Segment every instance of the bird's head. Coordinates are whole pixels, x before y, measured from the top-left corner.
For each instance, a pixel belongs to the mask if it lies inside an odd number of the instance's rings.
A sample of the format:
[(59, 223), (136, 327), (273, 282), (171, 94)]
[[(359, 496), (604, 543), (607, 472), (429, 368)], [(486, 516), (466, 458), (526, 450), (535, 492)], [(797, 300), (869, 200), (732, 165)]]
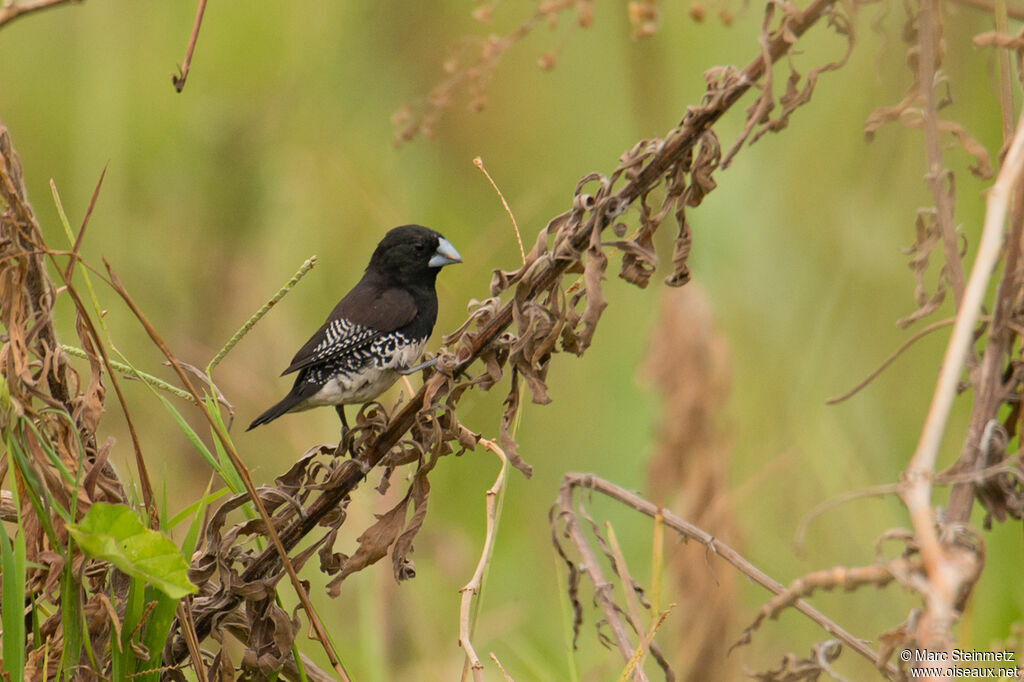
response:
[(367, 270), (395, 277), (403, 283), (410, 283), (426, 280), (432, 281), (442, 266), (461, 262), (461, 257), (455, 248), (440, 233), (418, 225), (405, 225), (391, 229), (377, 246), (372, 256)]

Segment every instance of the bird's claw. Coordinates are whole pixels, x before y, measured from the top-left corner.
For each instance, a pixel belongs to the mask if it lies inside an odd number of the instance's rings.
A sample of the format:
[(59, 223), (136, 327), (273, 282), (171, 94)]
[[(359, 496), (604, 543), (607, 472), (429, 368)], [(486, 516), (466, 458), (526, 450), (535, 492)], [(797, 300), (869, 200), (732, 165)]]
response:
[(435, 357), (422, 363), (420, 363), (414, 366), (405, 368), (397, 371), (401, 375), (408, 375), (413, 374), (429, 367), (433, 367), (437, 364), (438, 358)]

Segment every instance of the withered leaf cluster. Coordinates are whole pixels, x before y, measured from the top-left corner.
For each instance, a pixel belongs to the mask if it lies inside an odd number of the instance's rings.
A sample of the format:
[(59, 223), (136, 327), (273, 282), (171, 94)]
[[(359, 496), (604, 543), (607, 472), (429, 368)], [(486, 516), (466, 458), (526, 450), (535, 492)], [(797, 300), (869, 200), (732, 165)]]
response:
[[(52, 314), (57, 293), (44, 265), (49, 257), (56, 265), (55, 253), (44, 243), (38, 223), (27, 196), (22, 169), (6, 126), (0, 126), (0, 357), (0, 428), (5, 446), (0, 463), (0, 482), (16, 489), (28, 565), (26, 576), (26, 604), (51, 615), (39, 623), (40, 641), (48, 642), (36, 647), (30, 630), (25, 646), (27, 652), (25, 674), (28, 679), (43, 679), (56, 672), (63, 633), (62, 615), (63, 589), (77, 601), (90, 626), (88, 634), (100, 656), (98, 672), (82, 651), (82, 679), (97, 679), (109, 657), (104, 644), (112, 629), (120, 629), (119, 614), (111, 606), (112, 600), (124, 600), (129, 583), (109, 563), (87, 560), (69, 538), (66, 522), (79, 520), (95, 502), (125, 503), (125, 490), (107, 459), (114, 441), (97, 442), (96, 431), (106, 399), (105, 362), (96, 333), (78, 299), (75, 333), (88, 358), (89, 374), (85, 380), (69, 364), (58, 342)], [(73, 261), (65, 269), (57, 267), (68, 291)], [(76, 576), (75, 585), (64, 585), (67, 574)], [(144, 659), (153, 653), (144, 650), (139, 653)]]

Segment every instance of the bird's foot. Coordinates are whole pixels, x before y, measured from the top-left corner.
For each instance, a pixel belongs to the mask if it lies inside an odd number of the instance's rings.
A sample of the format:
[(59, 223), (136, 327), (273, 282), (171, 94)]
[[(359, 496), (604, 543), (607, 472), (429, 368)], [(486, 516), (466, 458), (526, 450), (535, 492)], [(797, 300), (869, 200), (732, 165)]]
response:
[(405, 368), (397, 371), (401, 375), (408, 375), (413, 374), (429, 367), (433, 367), (437, 364), (438, 358), (435, 357), (422, 363), (420, 363), (414, 366)]
[(345, 415), (343, 405), (335, 405), (335, 409), (341, 421), (341, 428), (339, 440), (339, 448), (344, 449), (346, 436), (347, 436), (350, 430)]

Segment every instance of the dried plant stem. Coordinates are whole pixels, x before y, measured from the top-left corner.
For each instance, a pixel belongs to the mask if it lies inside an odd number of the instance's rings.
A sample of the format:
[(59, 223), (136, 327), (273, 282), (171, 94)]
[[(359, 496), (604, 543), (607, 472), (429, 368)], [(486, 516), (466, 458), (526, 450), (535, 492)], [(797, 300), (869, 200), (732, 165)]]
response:
[[(985, 464), (981, 446), (987, 425), (998, 416), (999, 410), (1011, 388), (1004, 384), (1002, 368), (1013, 346), (1015, 335), (1011, 326), (1024, 275), (1020, 267), (1024, 229), (1024, 184), (1016, 182), (1013, 189), (1010, 236), (1008, 240), (1002, 277), (996, 291), (994, 317), (982, 359), (967, 434), (955, 470), (969, 472)], [(1004, 145), (1009, 145), (1013, 137), (1013, 108), (1009, 56), (1006, 50), (996, 50), (1000, 68), (1000, 107), (1003, 119)], [(965, 523), (969, 520), (975, 497), (975, 485), (969, 481), (954, 486), (949, 498), (946, 517), (948, 521)], [(1005, 0), (997, 0), (995, 11), (997, 32), (1004, 35), (1008, 33)]]
[(842, 394), (828, 398), (825, 402), (828, 405), (834, 405), (849, 399), (867, 386), (895, 361), (899, 356), (920, 339), (937, 330), (953, 324), (957, 318), (948, 318), (930, 324), (916, 333), (908, 339), (879, 365), (876, 369), (855, 386)]
[[(577, 473), (564, 474), (556, 505), (565, 513), (572, 515), (572, 495), (575, 488), (598, 492), (624, 504), (639, 512), (654, 518), (661, 511), (665, 525), (684, 537), (700, 543), (710, 552), (720, 557), (750, 579), (776, 595), (786, 592), (786, 588), (763, 572), (730, 547), (708, 533), (661, 507), (623, 488), (591, 474)], [(892, 679), (896, 678), (897, 672), (893, 666), (880, 660), (878, 654), (861, 639), (854, 636), (803, 600), (798, 600), (793, 606), (832, 636), (840, 640), (848, 647), (867, 659)], [(602, 592), (610, 590), (610, 584), (593, 580), (600, 604)], [(585, 538), (581, 538), (582, 543), (592, 555)], [(580, 543), (574, 540), (574, 545), (581, 550)], [(612, 616), (606, 611), (610, 624)], [(586, 567), (586, 556), (581, 552)]]
[(207, 682), (206, 673), (199, 646), (199, 638), (196, 633), (190, 608), (191, 597), (179, 601), (177, 608), (177, 618), (182, 630), (187, 646), (193, 669), (199, 682)]
[[(652, 602), (651, 609), (653, 616), (652, 623), (645, 635), (642, 629), (643, 618), (640, 604), (633, 586), (635, 582), (630, 574), (622, 551), (612, 525), (607, 520), (604, 524), (609, 547), (614, 558), (614, 569), (620, 580), (625, 594), (628, 614), (639, 636), (639, 640), (634, 650), (618, 680), (620, 682), (626, 682), (635, 670), (642, 670), (648, 647), (652, 645), (654, 636), (663, 623), (672, 607), (659, 614), (657, 610), (657, 600)], [(654, 546), (660, 545), (658, 536), (664, 525), (656, 518)], [(655, 571), (660, 578), (660, 566), (652, 564), (652, 583), (659, 578), (654, 578)], [(652, 587), (652, 592), (661, 590)]]
[(931, 502), (932, 481), (938, 451), (956, 392), (960, 375), (973, 339), (973, 332), (990, 278), (1000, 256), (1004, 226), (1013, 189), (1020, 178), (1024, 163), (1024, 114), (1018, 121), (1015, 134), (997, 178), (987, 197), (986, 214), (977, 254), (942, 364), (940, 374), (916, 450), (906, 469), (901, 494), (909, 512), (930, 585), (921, 631), (926, 638), (919, 641), (922, 647), (938, 651), (950, 645), (950, 628), (955, 619), (954, 600), (963, 578), (949, 561), (937, 534)]
[(674, 606), (674, 604), (670, 604), (667, 610), (659, 614), (648, 631), (644, 634), (642, 634), (635, 650), (626, 667), (618, 678), (618, 682), (626, 682), (632, 672), (643, 664), (643, 659), (646, 654), (648, 646), (653, 640), (658, 630), (663, 624)]
[[(1004, 145), (1008, 143), (1013, 134), (1013, 96), (1012, 92), (1013, 84), (1009, 53), (1005, 50), (997, 50), (996, 58), (999, 64), (999, 98), (1002, 121)], [(1004, 35), (1009, 35), (1008, 22), (1008, 10), (1006, 0), (995, 0), (993, 12), (997, 32)]]
[(604, 525), (606, 537), (614, 559), (613, 569), (626, 589), (624, 589), (628, 614), (638, 628), (643, 621), (641, 607), (635, 591), (630, 587), (634, 582), (626, 564), (625, 557), (618, 542), (617, 537), (610, 522), (605, 521)]
[[(247, 467), (243, 463), (230, 439), (219, 424), (205, 409), (201, 411), (220, 442), (240, 477), (263, 523), (268, 536), (291, 581), (310, 623), (330, 662), (341, 678), (347, 682), (349, 679), (329, 640), (302, 584), (262, 500), (258, 494)], [(125, 302), (142, 325), (153, 342), (160, 349), (174, 369), (182, 383), (197, 402), (202, 405), (202, 399), (192, 384), (187, 374), (173, 354), (128, 293), (115, 274), (109, 264), (105, 262), (112, 286)]]
[(254, 314), (241, 327), (218, 352), (209, 363), (206, 368), (206, 375), (210, 375), (213, 369), (234, 347), (269, 311), (274, 306), (317, 264), (317, 256), (313, 255), (303, 263), (290, 280), (268, 301)]
[(411, 382), (406, 374), (400, 377), (406, 392), (406, 396), (409, 397), (414, 396), (416, 392), (413, 387)]
[[(1003, 268), (1003, 276), (996, 290), (995, 313), (979, 369), (971, 415), (960, 457), (954, 467), (955, 471), (970, 472), (985, 464), (982, 451), (982, 444), (987, 425), (996, 417), (1008, 391), (1003, 382), (1002, 369), (1004, 361), (1011, 349), (1015, 338), (1010, 326), (1022, 276), (1019, 266), (1024, 218), (1022, 214), (1022, 185), (1018, 183), (1014, 188), (1012, 226)], [(965, 523), (969, 520), (974, 501), (974, 482), (968, 481), (954, 486), (947, 505), (946, 521)]]
[(207, 0), (199, 0), (197, 11), (183, 63), (179, 68), (178, 74), (172, 77), (172, 82), (177, 92), (182, 92), (190, 69), (190, 65), (197, 41), (207, 2)]
[(522, 261), (525, 265), (525, 252), (519, 228), (513, 213), (503, 194), (485, 167), (481, 157), (478, 156), (473, 159), (474, 164), (484, 175), (495, 191), (498, 195), (512, 223), (516, 237)]
[[(954, 3), (971, 7), (982, 10), (988, 13), (993, 13), (995, 10), (993, 3), (986, 0), (952, 0)], [(1024, 20), (1024, 9), (1017, 7), (1008, 7), (1006, 9), (1008, 16), (1016, 20)]]
[(81, 0), (36, 0), (32, 2), (23, 3), (5, 2), (0, 7), (0, 27), (19, 17), (34, 12), (46, 9), (70, 2), (75, 3), (81, 2)]
[(514, 680), (501, 663), (497, 657), (494, 652), (490, 652), (488, 656), (492, 659), (507, 682), (514, 682)]
[[(600, 480), (585, 474), (579, 475), (570, 473), (563, 476), (563, 481), (556, 504), (559, 509), (559, 518), (564, 524), (565, 533), (575, 548), (580, 557), (580, 570), (589, 577), (594, 587), (595, 601), (604, 614), (605, 620), (612, 634), (612, 638), (627, 665), (632, 657), (634, 647), (630, 641), (627, 629), (620, 616), (619, 609), (612, 596), (614, 586), (606, 579), (600, 563), (589, 542), (579, 525), (576, 514), (572, 510), (572, 489), (580, 485), (590, 488), (591, 479)], [(637, 668), (632, 671), (633, 680), (644, 681), (648, 679), (642, 669)]]
[[(40, 245), (45, 243), (36, 217), (28, 201), (21, 165), (10, 138), (8, 130), (0, 122), (0, 196), (6, 203), (17, 219), (25, 225), (27, 229), (14, 231), (13, 237), (18, 243), (20, 251), (35, 255), (24, 260), (27, 271), (25, 279), (32, 314), (40, 325), (38, 335), (46, 349), (55, 349), (57, 345), (55, 329), (50, 309), (53, 305), (54, 293), (45, 269)], [(74, 411), (68, 403), (70, 394), (66, 375), (57, 359), (56, 365), (47, 373), (46, 377), (51, 396), (66, 407), (69, 414)]]
[(468, 583), (461, 590), (459, 630), (459, 643), (466, 653), (467, 660), (476, 682), (483, 682), (483, 666), (471, 642), (471, 615), (473, 599), (481, 589), (484, 573), (493, 553), (497, 518), (498, 498), (504, 489), (508, 460), (503, 450), (493, 441), (481, 438), (479, 444), (496, 455), (502, 463), (493, 485), (486, 492), (486, 530), (483, 550), (473, 575)]
[(921, 0), (919, 17), (920, 45), (919, 68), (919, 81), (924, 104), (922, 113), (927, 161), (926, 178), (933, 196), (937, 213), (936, 217), (943, 243), (946, 263), (956, 306), (960, 306), (964, 291), (964, 278), (954, 220), (954, 211), (951, 187), (946, 186), (947, 181), (952, 183), (952, 175), (943, 167), (938, 125), (937, 102), (935, 88), (935, 66), (937, 43), (936, 28), (940, 11), (939, 0)]
[[(802, 553), (809, 525), (817, 518), (829, 510), (855, 500), (900, 494), (900, 483), (878, 485), (856, 490), (846, 491), (816, 505), (802, 517), (795, 530), (793, 542), (795, 550), (798, 554)], [(1009, 475), (1024, 483), (1024, 474), (1019, 467), (1019, 457), (981, 469), (956, 473), (946, 473), (935, 476), (933, 483), (938, 486), (970, 484), (971, 489), (976, 484), (998, 475)], [(947, 510), (947, 520), (949, 520), (951, 505)]]

